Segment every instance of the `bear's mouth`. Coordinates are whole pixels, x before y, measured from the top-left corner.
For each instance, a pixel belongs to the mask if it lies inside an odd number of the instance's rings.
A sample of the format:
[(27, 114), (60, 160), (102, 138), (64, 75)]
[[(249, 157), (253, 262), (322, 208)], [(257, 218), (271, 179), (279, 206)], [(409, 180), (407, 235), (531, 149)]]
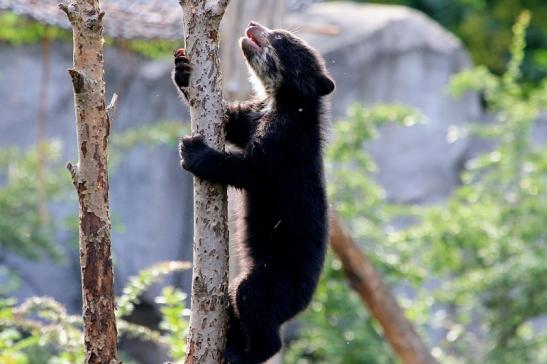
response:
[(261, 47), (261, 43), (258, 36), (255, 33), (257, 29), (255, 28), (257, 27), (248, 27), (245, 34), (246, 35), (246, 39), (255, 46), (259, 48)]
[(243, 52), (245, 56), (248, 61), (252, 61), (255, 57), (263, 52), (267, 48), (269, 44), (268, 35), (270, 31), (267, 27), (263, 26), (256, 22), (251, 21), (245, 31), (245, 36), (240, 39), (240, 45)]
[(244, 43), (247, 43), (247, 46), (255, 50), (259, 50), (267, 45), (268, 41), (268, 36), (270, 29), (254, 21), (251, 21), (245, 31)]

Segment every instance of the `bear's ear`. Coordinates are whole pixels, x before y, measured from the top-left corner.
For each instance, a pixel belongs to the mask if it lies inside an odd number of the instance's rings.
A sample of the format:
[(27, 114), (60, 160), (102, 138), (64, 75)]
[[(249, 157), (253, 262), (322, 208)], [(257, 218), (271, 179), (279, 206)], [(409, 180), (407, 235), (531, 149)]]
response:
[(329, 76), (325, 75), (320, 75), (317, 79), (316, 84), (317, 96), (324, 96), (330, 94), (335, 88), (335, 84), (334, 82)]

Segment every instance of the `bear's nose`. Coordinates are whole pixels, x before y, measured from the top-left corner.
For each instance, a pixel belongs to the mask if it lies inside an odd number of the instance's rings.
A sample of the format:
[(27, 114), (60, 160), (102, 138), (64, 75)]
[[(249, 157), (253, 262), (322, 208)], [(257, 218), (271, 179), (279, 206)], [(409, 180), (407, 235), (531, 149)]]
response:
[(248, 26), (250, 27), (253, 26), (257, 26), (258, 24), (254, 21), (250, 21)]

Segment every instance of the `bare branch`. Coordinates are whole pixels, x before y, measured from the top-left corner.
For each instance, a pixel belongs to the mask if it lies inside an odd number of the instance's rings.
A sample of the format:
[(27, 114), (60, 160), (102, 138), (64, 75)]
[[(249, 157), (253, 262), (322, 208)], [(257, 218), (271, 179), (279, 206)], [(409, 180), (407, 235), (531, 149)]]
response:
[(225, 12), (229, 2), (229, 0), (209, 0), (206, 4), (206, 12), (210, 14), (211, 16), (216, 17), (222, 18)]
[(68, 70), (68, 72), (71, 77), (72, 82), (74, 91), (77, 95), (83, 92), (85, 87), (86, 80), (84, 75), (80, 72), (75, 69), (72, 68)]
[(77, 12), (75, 6), (71, 3), (68, 5), (64, 3), (59, 3), (61, 4), (58, 4), (59, 9), (65, 13), (70, 23), (74, 25), (77, 16)]
[(67, 16), (70, 21), (71, 15), (71, 14), (69, 10), (67, 5), (63, 3), (59, 3), (61, 4), (58, 4), (59, 9), (63, 11)]
[(80, 223), (80, 260), (82, 284), (84, 339), (86, 357), (85, 364), (117, 364), (117, 332), (115, 314), (113, 271), (111, 253), (111, 227), (108, 194), (108, 168), (107, 147), (110, 125), (104, 98), (105, 87), (104, 76), (104, 55), (101, 20), (104, 15), (100, 10), (98, 0), (72, 0), (69, 6), (62, 4), (58, 7), (68, 15), (73, 27), (74, 67), (68, 70), (73, 85), (75, 104), (78, 147), (78, 164), (67, 163), (67, 167), (70, 172), (78, 195)]
[(110, 102), (106, 109), (106, 112), (108, 117), (111, 123), (113, 120), (113, 118), (117, 108), (118, 95), (115, 93), (114, 93)]
[(387, 285), (368, 258), (364, 256), (359, 248), (345, 229), (337, 216), (333, 213), (331, 217), (331, 229), (330, 244), (336, 254), (341, 260), (344, 272), (353, 288), (371, 313), (378, 321), (382, 327), (385, 335), (396, 353), (404, 364), (434, 364), (438, 362), (433, 358), (412, 324), (405, 316), (395, 297), (391, 293)]
[(72, 181), (75, 186), (77, 185), (78, 175), (78, 166), (76, 165), (74, 165), (70, 162), (68, 162), (66, 166), (70, 173), (72, 180)]

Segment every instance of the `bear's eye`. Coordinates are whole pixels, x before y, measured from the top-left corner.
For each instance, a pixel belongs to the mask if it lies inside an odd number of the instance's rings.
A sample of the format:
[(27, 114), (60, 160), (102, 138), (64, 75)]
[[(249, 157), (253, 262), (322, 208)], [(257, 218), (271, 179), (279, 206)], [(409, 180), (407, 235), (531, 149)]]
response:
[(275, 34), (274, 37), (276, 40), (281, 40), (283, 38), (281, 34)]

